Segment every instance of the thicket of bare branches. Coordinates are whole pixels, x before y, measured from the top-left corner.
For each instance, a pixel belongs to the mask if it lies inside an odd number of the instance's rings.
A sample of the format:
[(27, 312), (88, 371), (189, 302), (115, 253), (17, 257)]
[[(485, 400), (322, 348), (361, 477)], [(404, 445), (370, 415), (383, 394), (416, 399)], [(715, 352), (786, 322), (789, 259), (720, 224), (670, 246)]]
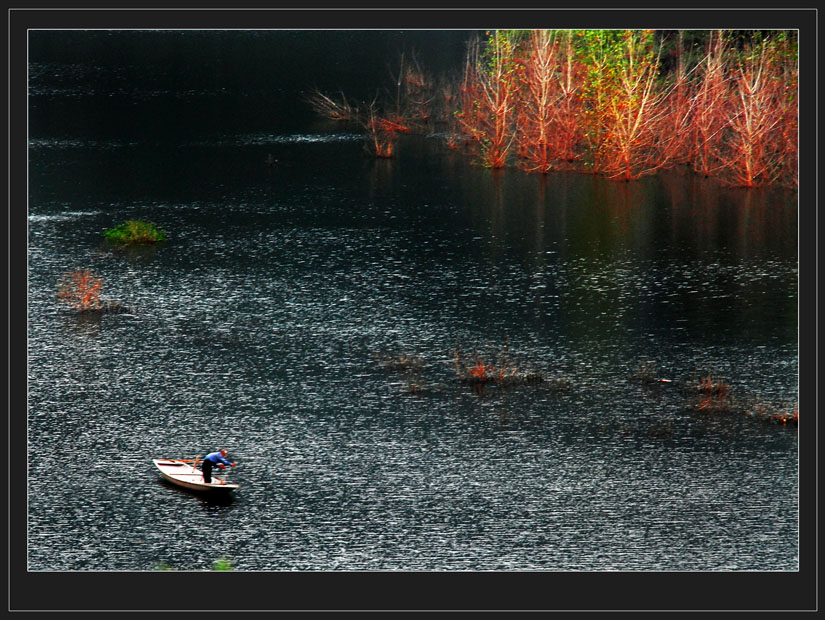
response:
[(342, 93), (334, 97), (315, 91), (307, 99), (318, 114), (331, 119), (356, 122), (363, 130), (369, 153), (379, 157), (392, 157), (398, 135), (407, 132), (441, 132), (450, 148), (466, 147), (475, 162), (494, 169), (513, 165), (530, 172), (572, 169), (628, 181), (680, 164), (733, 186), (798, 185), (798, 55), (795, 31), (690, 31), (614, 30), (556, 30), (498, 31), (468, 41), (463, 70), (458, 75), (435, 77), (426, 72), (415, 57), (402, 55), (386, 87), (378, 89), (372, 101), (353, 104)]

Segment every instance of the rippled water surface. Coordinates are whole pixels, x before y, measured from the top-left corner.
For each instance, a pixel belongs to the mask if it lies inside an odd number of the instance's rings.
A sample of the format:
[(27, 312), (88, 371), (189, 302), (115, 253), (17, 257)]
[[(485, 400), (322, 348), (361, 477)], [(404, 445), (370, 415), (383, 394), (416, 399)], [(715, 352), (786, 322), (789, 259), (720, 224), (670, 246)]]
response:
[[(145, 84), (147, 105), (165, 109), (167, 123), (141, 134), (137, 121), (92, 120), (102, 97), (75, 89), (76, 82), (107, 74), (116, 110), (126, 106), (133, 83), (107, 67), (36, 65), (30, 140), (28, 371), (28, 569), (33, 570), (201, 570), (226, 557), (237, 570), (644, 570), (797, 570), (797, 430), (745, 416), (754, 404), (791, 408), (798, 397), (796, 196), (788, 192), (726, 190), (679, 172), (626, 185), (580, 175), (492, 174), (443, 149), (437, 136), (404, 138), (393, 161), (365, 159), (357, 130), (299, 118), (291, 128), (237, 120), (171, 130), (169, 116), (184, 98), (202, 120), (227, 108), (226, 93), (197, 84)], [(151, 458), (194, 458), (222, 446), (239, 465), (229, 476), (242, 486), (230, 501), (210, 501), (162, 483)], [(103, 297), (129, 307), (125, 314), (77, 314), (55, 298), (61, 273), (87, 267), (103, 278)], [(544, 377), (531, 384), (475, 389), (457, 378), (455, 353), (468, 363), (474, 353)], [(104, 244), (103, 231), (131, 218), (150, 220), (169, 232), (167, 243), (124, 251)], [(733, 406), (705, 410), (690, 389), (708, 374), (730, 385)], [(643, 369), (673, 382), (648, 384), (635, 380)], [(57, 109), (71, 121), (66, 130), (43, 117)]]

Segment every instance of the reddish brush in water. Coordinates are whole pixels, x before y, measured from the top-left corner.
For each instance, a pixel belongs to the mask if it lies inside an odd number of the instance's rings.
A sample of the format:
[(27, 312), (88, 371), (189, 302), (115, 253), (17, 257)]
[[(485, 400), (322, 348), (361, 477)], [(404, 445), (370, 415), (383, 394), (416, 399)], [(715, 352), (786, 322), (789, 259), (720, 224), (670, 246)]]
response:
[(58, 298), (68, 303), (77, 310), (88, 311), (101, 309), (105, 306), (100, 299), (100, 292), (102, 285), (102, 280), (92, 275), (89, 269), (83, 270), (78, 268), (76, 271), (64, 274), (58, 285)]

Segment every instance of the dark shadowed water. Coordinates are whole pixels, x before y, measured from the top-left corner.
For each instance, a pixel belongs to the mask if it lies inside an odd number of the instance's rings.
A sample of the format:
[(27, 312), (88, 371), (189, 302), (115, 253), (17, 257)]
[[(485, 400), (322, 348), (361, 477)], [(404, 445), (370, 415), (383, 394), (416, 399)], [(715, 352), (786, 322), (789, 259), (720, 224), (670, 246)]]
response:
[[(393, 161), (366, 159), (357, 128), (319, 123), (300, 101), (297, 82), (249, 81), (267, 69), (268, 38), (214, 34), (178, 52), (174, 35), (144, 41), (107, 34), (33, 33), (30, 72), (28, 394), (28, 569), (36, 571), (203, 569), (226, 557), (237, 570), (495, 570), (622, 571), (798, 570), (797, 430), (745, 416), (755, 403), (788, 410), (798, 400), (797, 285), (797, 206), (794, 192), (728, 190), (680, 171), (626, 185), (584, 175), (529, 176), (511, 169), (495, 175), (444, 149), (437, 136), (404, 138)], [(221, 446), (239, 465), (229, 476), (242, 486), (230, 502), (209, 501), (163, 483), (150, 460), (160, 457), (194, 458)], [(494, 358), (505, 351), (514, 366), (545, 377), (541, 383), (477, 390), (457, 380), (455, 353)], [(59, 276), (81, 266), (103, 278), (103, 297), (129, 307), (124, 314), (78, 314), (56, 300)], [(125, 251), (105, 244), (102, 231), (133, 218), (152, 221), (169, 233), (167, 243)], [(728, 410), (701, 409), (689, 389), (708, 375), (733, 387)], [(674, 383), (647, 385), (633, 379), (644, 369)], [(257, 64), (239, 77), (234, 65), (258, 49)], [(74, 56), (56, 60), (69, 40)], [(321, 59), (302, 70), (324, 72)]]

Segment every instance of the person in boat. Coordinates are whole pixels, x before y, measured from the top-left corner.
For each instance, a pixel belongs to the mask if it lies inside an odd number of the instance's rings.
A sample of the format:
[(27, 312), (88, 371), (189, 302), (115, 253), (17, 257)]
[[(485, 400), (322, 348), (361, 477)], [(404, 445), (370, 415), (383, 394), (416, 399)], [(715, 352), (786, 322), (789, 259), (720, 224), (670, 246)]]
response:
[(237, 464), (229, 461), (226, 457), (228, 452), (224, 449), (220, 449), (222, 450), (211, 453), (204, 457), (202, 465), (202, 470), (204, 482), (211, 483), (211, 476), (212, 468), (216, 465), (223, 470), (228, 465), (233, 467)]

